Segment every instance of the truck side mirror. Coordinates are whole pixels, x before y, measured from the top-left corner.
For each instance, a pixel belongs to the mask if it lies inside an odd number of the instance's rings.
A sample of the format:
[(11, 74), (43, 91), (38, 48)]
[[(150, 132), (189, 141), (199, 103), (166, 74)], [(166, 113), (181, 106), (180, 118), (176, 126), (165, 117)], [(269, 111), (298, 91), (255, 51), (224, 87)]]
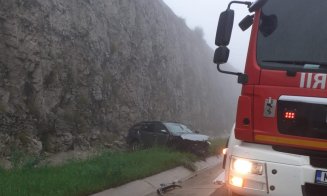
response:
[(247, 15), (239, 24), (239, 26), (243, 32), (244, 31), (247, 30), (253, 23), (254, 19), (254, 15)]
[[(215, 50), (214, 58), (213, 60), (216, 65), (217, 63), (217, 70), (222, 73), (227, 74), (235, 75), (238, 76), (238, 82), (242, 84), (244, 84), (248, 82), (248, 76), (245, 74), (236, 72), (226, 71), (221, 69), (221, 64), (222, 64), (226, 63), (229, 57), (229, 50), (227, 47), (230, 41), (231, 37), (234, 20), (234, 10), (230, 9), (231, 5), (235, 3), (238, 4), (243, 4), (248, 6), (249, 7), (254, 4), (250, 3), (252, 2), (244, 1), (231, 1), (228, 6), (227, 10), (221, 13), (220, 16), (217, 29), (215, 43), (215, 44), (220, 47)], [(244, 20), (241, 24), (241, 28), (245, 29), (246, 28), (250, 25), (252, 17), (250, 16)], [(263, 6), (264, 4), (267, 0), (258, 0), (256, 1), (261, 3), (264, 1), (264, 3), (259, 5)]]
[(234, 21), (234, 10), (228, 9), (227, 10), (221, 13), (220, 16), (217, 29), (215, 43), (218, 46), (226, 46), (229, 44), (232, 32), (233, 25)]
[(217, 64), (223, 64), (227, 62), (229, 57), (229, 49), (225, 46), (221, 46), (215, 50), (214, 57), (214, 63)]

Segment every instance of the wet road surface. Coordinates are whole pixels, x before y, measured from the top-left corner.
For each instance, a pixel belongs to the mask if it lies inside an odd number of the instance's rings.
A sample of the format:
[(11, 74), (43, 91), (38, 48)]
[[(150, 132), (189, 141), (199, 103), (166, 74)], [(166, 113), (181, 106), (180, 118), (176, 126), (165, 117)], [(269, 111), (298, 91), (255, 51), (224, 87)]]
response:
[[(183, 188), (176, 188), (172, 190), (171, 190), (164, 194), (166, 196), (217, 196), (222, 195), (222, 196), (226, 194), (225, 190), (221, 188), (221, 186), (213, 184), (212, 181), (222, 172), (222, 168), (221, 165), (219, 165), (214, 167), (200, 172), (196, 175), (181, 184)], [(155, 196), (159, 195), (155, 193), (147, 196)], [(168, 182), (162, 182), (165, 183), (170, 183)]]

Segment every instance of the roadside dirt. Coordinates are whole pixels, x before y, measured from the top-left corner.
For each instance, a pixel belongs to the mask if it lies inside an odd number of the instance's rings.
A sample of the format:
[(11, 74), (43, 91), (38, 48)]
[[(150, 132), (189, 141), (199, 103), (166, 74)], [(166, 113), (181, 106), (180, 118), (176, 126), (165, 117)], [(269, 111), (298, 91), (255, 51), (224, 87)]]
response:
[[(35, 165), (36, 167), (45, 166), (59, 166), (64, 164), (67, 162), (75, 160), (85, 160), (92, 157), (97, 155), (99, 152), (95, 150), (94, 151), (90, 150), (91, 151), (70, 151), (53, 154), (48, 153)], [(13, 163), (9, 161), (9, 158), (4, 158), (0, 159), (0, 168), (8, 170), (13, 168)], [(17, 157), (21, 160), (19, 165), (23, 165), (24, 163), (27, 159), (22, 154), (22, 157)]]
[(56, 166), (61, 165), (69, 161), (76, 160), (85, 160), (92, 157), (96, 156), (99, 152), (98, 153), (95, 149), (94, 151), (73, 151), (63, 152), (55, 154), (48, 154), (46, 158), (44, 160), (43, 159), (39, 165), (47, 165)]

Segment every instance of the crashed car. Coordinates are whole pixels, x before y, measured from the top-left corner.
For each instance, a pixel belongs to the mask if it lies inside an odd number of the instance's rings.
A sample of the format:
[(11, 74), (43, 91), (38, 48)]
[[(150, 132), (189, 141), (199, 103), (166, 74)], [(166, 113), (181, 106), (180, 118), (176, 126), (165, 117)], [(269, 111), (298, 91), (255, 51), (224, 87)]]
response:
[(156, 145), (162, 145), (175, 148), (181, 150), (187, 151), (199, 155), (204, 155), (208, 153), (209, 146), (210, 144), (208, 136), (192, 132), (188, 127), (180, 123), (170, 122), (153, 121), (149, 122), (141, 122), (136, 124), (129, 129), (128, 134), (126, 138), (127, 142), (132, 150), (136, 150), (142, 147), (150, 147)]

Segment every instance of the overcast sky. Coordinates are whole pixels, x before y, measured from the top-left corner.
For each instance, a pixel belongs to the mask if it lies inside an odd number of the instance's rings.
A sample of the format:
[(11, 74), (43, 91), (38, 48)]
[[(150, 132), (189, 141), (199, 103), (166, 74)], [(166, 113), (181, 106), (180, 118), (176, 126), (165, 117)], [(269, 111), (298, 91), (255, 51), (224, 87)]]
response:
[[(226, 9), (228, 4), (231, 0), (198, 0), (194, 1), (186, 0), (163, 0), (175, 13), (177, 15), (185, 19), (188, 26), (192, 29), (196, 27), (201, 27), (204, 32), (204, 37), (207, 42), (209, 46), (215, 49), (216, 47), (214, 43), (217, 25), (220, 13)], [(230, 52), (230, 56), (229, 61), (233, 66), (243, 72), (244, 67), (250, 32), (249, 28), (245, 33), (239, 29), (238, 24), (248, 13), (246, 6), (242, 5), (233, 5), (231, 8), (235, 10), (235, 15), (234, 28), (230, 45), (229, 44)]]

